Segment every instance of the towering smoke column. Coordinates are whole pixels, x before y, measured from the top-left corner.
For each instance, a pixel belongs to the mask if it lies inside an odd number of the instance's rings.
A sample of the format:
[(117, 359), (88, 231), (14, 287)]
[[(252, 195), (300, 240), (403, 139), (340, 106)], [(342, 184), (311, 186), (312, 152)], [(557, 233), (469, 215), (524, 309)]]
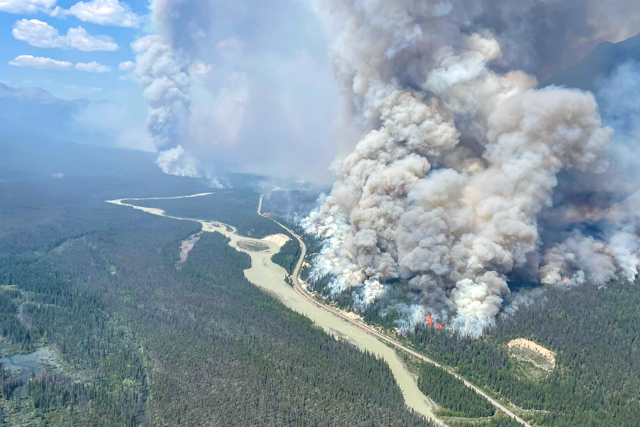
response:
[(152, 138), (158, 153), (157, 163), (165, 173), (182, 176), (194, 177), (207, 174), (200, 170), (200, 162), (190, 152), (193, 138), (190, 132), (192, 111), (191, 91), (196, 82), (196, 77), (209, 73), (213, 67), (202, 62), (198, 57), (197, 46), (206, 33), (199, 27), (198, 23), (210, 21), (212, 13), (209, 1), (186, 2), (179, 0), (150, 0), (151, 21), (160, 34), (145, 36), (135, 41), (131, 46), (136, 55), (134, 75), (144, 88), (144, 97), (148, 104), (147, 131)]
[(189, 108), (190, 102), (190, 87), (189, 64), (186, 59), (178, 52), (160, 35), (154, 35), (141, 38), (132, 44), (132, 48), (136, 54), (135, 76), (144, 88), (144, 96), (149, 106), (149, 111), (147, 119), (147, 129), (156, 147), (159, 151), (157, 162), (165, 173), (183, 176), (197, 176), (198, 174), (195, 161), (180, 144), (188, 135)]
[[(580, 10), (586, 18), (594, 10), (591, 2), (535, 1), (465, 1), (385, 0), (377, 1), (337, 0), (318, 2), (317, 11), (331, 40), (335, 74), (343, 87), (354, 121), (365, 128), (364, 135), (349, 155), (335, 160), (336, 183), (321, 207), (303, 221), (308, 231), (326, 238), (325, 245), (315, 261), (311, 280), (330, 275), (329, 291), (335, 295), (352, 288), (357, 308), (363, 309), (385, 294), (385, 282), (398, 278), (407, 279), (415, 301), (412, 318), (424, 318), (425, 312), (445, 318), (453, 313), (452, 326), (475, 335), (496, 316), (508, 291), (507, 278), (516, 271), (542, 277), (544, 283), (562, 282), (565, 274), (581, 272), (604, 282), (616, 273), (613, 258), (603, 244), (575, 234), (544, 257), (545, 266), (538, 273), (542, 243), (537, 219), (542, 210), (550, 208), (559, 173), (566, 170), (594, 173), (605, 172), (611, 129), (602, 125), (595, 99), (591, 94), (564, 88), (536, 89), (537, 76), (547, 76), (549, 67), (563, 65), (568, 53), (590, 44), (605, 30), (571, 19), (561, 23), (550, 16), (568, 16)], [(624, 247), (628, 236), (616, 235), (614, 240)], [(634, 277), (636, 263), (623, 267)], [(593, 260), (599, 261), (586, 270), (579, 267)]]
[[(150, 19), (146, 27), (157, 34), (140, 40), (132, 46), (137, 54), (136, 76), (145, 89), (145, 97), (149, 105), (148, 129), (160, 154), (158, 164), (168, 173), (206, 177), (225, 172), (239, 172), (303, 178), (316, 181), (327, 179), (326, 165), (334, 154), (327, 130), (332, 124), (339, 94), (333, 82), (319, 25), (307, 1), (291, 0), (273, 0), (269, 2), (258, 0), (233, 1), (215, 0), (149, 0)], [(310, 156), (314, 158), (312, 163), (304, 161)]]

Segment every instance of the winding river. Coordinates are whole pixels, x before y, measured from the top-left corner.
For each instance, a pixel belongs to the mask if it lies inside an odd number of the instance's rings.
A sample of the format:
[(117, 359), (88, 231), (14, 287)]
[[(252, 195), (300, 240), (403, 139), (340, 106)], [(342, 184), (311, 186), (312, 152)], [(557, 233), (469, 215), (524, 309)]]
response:
[[(155, 208), (147, 208), (126, 203), (126, 201), (133, 200), (141, 201), (146, 200), (171, 199), (172, 198), (149, 198), (145, 199), (123, 199), (106, 201), (116, 205), (130, 207), (151, 214), (179, 220), (193, 221), (201, 223), (203, 232), (217, 232), (230, 239), (229, 245), (238, 251), (248, 254), (251, 258), (251, 268), (244, 271), (247, 279), (255, 285), (275, 295), (289, 308), (307, 317), (320, 326), (328, 333), (342, 338), (357, 345), (361, 350), (370, 352), (382, 358), (388, 364), (403, 395), (406, 405), (420, 414), (444, 426), (445, 424), (436, 419), (434, 411), (438, 408), (431, 400), (420, 391), (416, 384), (414, 377), (408, 371), (393, 349), (376, 338), (337, 316), (313, 304), (295, 292), (294, 288), (286, 283), (285, 278), (287, 274), (284, 268), (272, 262), (271, 257), (281, 250), (276, 243), (245, 237), (238, 234), (235, 228), (219, 222), (177, 217), (165, 214), (163, 210)], [(268, 250), (256, 252), (239, 247), (238, 242), (252, 242), (256, 244), (268, 245)], [(210, 193), (177, 197), (173, 199), (204, 196)]]

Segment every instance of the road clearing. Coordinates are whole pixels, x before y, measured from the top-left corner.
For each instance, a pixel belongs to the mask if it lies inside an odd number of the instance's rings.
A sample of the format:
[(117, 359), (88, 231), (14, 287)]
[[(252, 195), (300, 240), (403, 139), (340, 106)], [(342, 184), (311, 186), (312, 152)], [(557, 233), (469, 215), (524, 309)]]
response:
[(263, 196), (261, 195), (258, 206), (258, 214), (273, 221), (283, 228), (295, 238), (299, 242), (301, 249), (301, 256), (291, 277), (295, 291), (309, 302), (326, 311), (352, 324), (361, 330), (394, 347), (410, 355), (444, 370), (451, 375), (460, 380), (469, 388), (485, 398), (496, 408), (517, 422), (526, 427), (532, 427), (532, 426), (485, 392), (448, 367), (445, 366), (409, 348), (392, 338), (380, 332), (364, 322), (352, 319), (341, 312), (331, 307), (324, 304), (312, 296), (300, 283), (299, 276), (307, 251), (306, 246), (300, 236), (299, 236), (290, 229), (268, 215), (262, 213), (262, 204)]
[[(355, 345), (362, 351), (375, 355), (386, 362), (402, 394), (405, 405), (440, 427), (447, 425), (436, 417), (437, 405), (420, 391), (413, 377), (407, 370), (394, 349), (389, 345), (340, 316), (333, 315), (312, 299), (308, 298), (286, 282), (287, 273), (285, 269), (272, 261), (272, 257), (281, 250), (277, 242), (255, 239), (238, 234), (236, 229), (228, 225), (215, 221), (178, 217), (169, 215), (162, 209), (144, 207), (127, 203), (128, 199), (111, 200), (107, 203), (133, 208), (147, 213), (177, 220), (200, 222), (203, 232), (217, 232), (228, 238), (231, 247), (250, 256), (252, 267), (244, 271), (244, 275), (251, 283), (276, 297), (290, 309), (308, 318), (331, 335)], [(264, 245), (265, 250), (255, 251), (254, 245)], [(300, 262), (296, 271), (300, 272)]]

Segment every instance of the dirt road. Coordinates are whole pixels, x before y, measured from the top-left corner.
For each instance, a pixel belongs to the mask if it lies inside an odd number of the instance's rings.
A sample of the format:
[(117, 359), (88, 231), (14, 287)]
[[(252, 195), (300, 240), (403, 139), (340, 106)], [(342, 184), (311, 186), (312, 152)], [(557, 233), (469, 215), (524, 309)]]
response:
[(423, 361), (431, 364), (446, 371), (446, 372), (462, 381), (466, 386), (485, 398), (496, 408), (503, 412), (511, 418), (526, 427), (532, 427), (532, 426), (480, 389), (455, 372), (450, 368), (446, 367), (431, 359), (403, 345), (397, 341), (378, 331), (367, 324), (353, 319), (315, 299), (305, 288), (300, 285), (299, 276), (307, 251), (306, 246), (300, 236), (299, 236), (287, 227), (267, 215), (262, 213), (262, 203), (263, 195), (259, 199), (258, 214), (275, 222), (296, 238), (300, 245), (301, 249), (301, 256), (291, 277), (292, 279), (295, 291), (311, 303), (324, 310), (350, 323), (369, 334), (374, 336), (381, 341), (407, 353)]

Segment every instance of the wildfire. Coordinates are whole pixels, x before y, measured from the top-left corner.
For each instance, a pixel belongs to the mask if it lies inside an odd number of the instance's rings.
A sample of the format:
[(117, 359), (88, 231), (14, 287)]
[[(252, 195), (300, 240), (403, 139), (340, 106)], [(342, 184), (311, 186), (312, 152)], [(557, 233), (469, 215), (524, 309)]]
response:
[(430, 313), (425, 316), (425, 323), (429, 326), (434, 326), (438, 330), (443, 329), (444, 325), (440, 322), (443, 322), (439, 316), (436, 321)]
[(562, 281), (564, 285), (565, 284), (568, 283), (569, 279), (569, 278), (565, 276)]
[(431, 326), (432, 325), (434, 324), (434, 319), (433, 319), (431, 314), (427, 314), (426, 317), (426, 324)]

